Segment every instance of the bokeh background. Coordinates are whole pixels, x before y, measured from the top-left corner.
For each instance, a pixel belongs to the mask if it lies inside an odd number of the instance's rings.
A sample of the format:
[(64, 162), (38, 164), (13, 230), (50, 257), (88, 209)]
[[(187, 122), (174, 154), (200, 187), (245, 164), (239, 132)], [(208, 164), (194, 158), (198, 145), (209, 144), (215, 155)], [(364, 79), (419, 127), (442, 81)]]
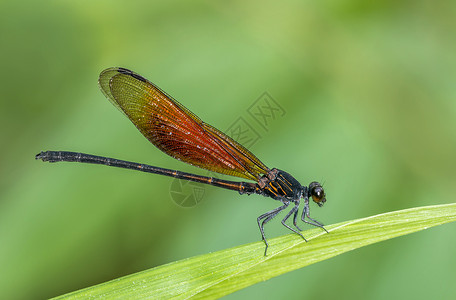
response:
[[(73, 150), (204, 174), (204, 171), (178, 162), (158, 151), (103, 96), (96, 85), (99, 72), (114, 65), (133, 69), (169, 93), (206, 121), (223, 131), (241, 116), (262, 136), (250, 149), (268, 166), (284, 169), (306, 184), (314, 180), (323, 181), (329, 198), (324, 208), (312, 207), (313, 217), (328, 224), (405, 208), (454, 202), (456, 193), (456, 1), (168, 1), (1, 1), (0, 6), (1, 80), (0, 121), (0, 299), (48, 298), (177, 260), (260, 240), (255, 217), (279, 204), (258, 196), (243, 196), (207, 186), (201, 203), (189, 209), (176, 205), (170, 195), (171, 178), (99, 166), (71, 164), (45, 164), (33, 158), (41, 150)], [(450, 224), (360, 249), (256, 285), (230, 295), (227, 299), (271, 298), (308, 299), (451, 299), (456, 293), (456, 224)], [(246, 109), (266, 91), (286, 111), (284, 116), (275, 118), (265, 130), (250, 118)], [(266, 228), (269, 237), (289, 233), (277, 219)]]

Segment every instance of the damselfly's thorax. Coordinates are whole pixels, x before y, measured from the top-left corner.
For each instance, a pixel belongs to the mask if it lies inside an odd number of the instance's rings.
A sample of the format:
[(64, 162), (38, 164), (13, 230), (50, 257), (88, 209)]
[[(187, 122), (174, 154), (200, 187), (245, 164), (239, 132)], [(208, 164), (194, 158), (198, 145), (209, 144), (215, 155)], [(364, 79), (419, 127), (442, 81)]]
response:
[(294, 202), (298, 201), (301, 197), (306, 199), (307, 202), (310, 198), (321, 207), (326, 201), (326, 195), (323, 188), (319, 182), (311, 182), (308, 187), (302, 185), (292, 176), (288, 173), (279, 169), (273, 168), (259, 179), (258, 184), (262, 194), (277, 200), (287, 199)]
[(274, 199), (279, 200), (285, 199), (294, 200), (299, 200), (301, 197), (303, 192), (303, 188), (301, 184), (292, 176), (286, 172), (275, 168), (273, 168), (266, 174), (261, 177), (258, 182), (258, 185), (263, 192), (263, 195), (268, 196)]

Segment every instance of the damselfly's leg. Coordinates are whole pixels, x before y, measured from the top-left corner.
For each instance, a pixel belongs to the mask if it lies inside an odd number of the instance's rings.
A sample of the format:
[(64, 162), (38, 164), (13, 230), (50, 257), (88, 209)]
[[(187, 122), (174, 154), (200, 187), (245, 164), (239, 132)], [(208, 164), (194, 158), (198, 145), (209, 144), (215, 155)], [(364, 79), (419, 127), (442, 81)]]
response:
[(281, 223), (286, 227), (299, 235), (307, 242), (307, 241), (302, 234), (298, 231), (294, 229), (285, 223), (288, 218), (293, 214), (294, 214), (294, 224), (298, 230), (300, 230), (299, 227), (296, 226), (296, 217), (299, 207), (299, 202), (295, 202), (295, 205), (289, 212), (282, 221)]
[[(319, 227), (326, 231), (328, 233), (329, 233), (326, 229), (323, 224), (310, 217), (310, 210), (308, 204), (308, 202), (306, 202), (302, 213), (302, 218), (301, 216), (302, 221), (306, 223), (314, 226)], [(305, 220), (306, 216), (310, 221)]]
[(297, 221), (298, 209), (296, 209), (295, 213), (294, 211), (293, 221), (293, 225), (300, 231), (302, 231), (302, 230), (299, 226), (298, 228)]
[(262, 236), (262, 240), (264, 241), (265, 245), (265, 255), (264, 253), (265, 257), (267, 252), (268, 246), (269, 246), (266, 238), (264, 232), (264, 225), (267, 223), (283, 210), (287, 208), (289, 204), (288, 200), (287, 202), (282, 202), (285, 204), (275, 209), (265, 213), (261, 215), (257, 218), (257, 222)]

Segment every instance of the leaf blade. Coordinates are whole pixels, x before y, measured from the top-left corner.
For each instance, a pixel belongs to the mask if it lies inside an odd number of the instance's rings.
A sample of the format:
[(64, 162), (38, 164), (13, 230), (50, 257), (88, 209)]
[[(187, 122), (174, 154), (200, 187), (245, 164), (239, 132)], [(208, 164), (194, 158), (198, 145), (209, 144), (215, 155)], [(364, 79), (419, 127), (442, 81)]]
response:
[(70, 298), (75, 299), (91, 297), (127, 298), (174, 298), (178, 299), (195, 298), (218, 298), (254, 284), (361, 247), (396, 237), (408, 234), (450, 222), (456, 221), (456, 203), (414, 208), (382, 214), (326, 226), (329, 234), (322, 232), (317, 228), (303, 232), (310, 243), (305, 243), (299, 236), (292, 234), (279, 237), (270, 240), (270, 251), (267, 257), (263, 256), (264, 246), (263, 242), (258, 242), (186, 259), (120, 278), (59, 297), (60, 299)]

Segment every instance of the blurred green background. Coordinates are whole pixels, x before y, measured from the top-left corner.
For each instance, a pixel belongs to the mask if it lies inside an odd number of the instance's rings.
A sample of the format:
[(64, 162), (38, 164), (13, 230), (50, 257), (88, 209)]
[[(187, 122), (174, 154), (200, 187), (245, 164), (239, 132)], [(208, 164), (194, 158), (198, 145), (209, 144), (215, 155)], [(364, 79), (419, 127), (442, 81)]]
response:
[[(181, 208), (170, 199), (170, 178), (99, 166), (71, 164), (45, 164), (33, 158), (40, 150), (68, 150), (103, 155), (202, 174), (206, 172), (174, 160), (153, 147), (118, 110), (105, 99), (96, 85), (99, 72), (114, 65), (130, 68), (160, 86), (207, 122), (224, 131), (239, 117), (245, 117), (262, 137), (250, 148), (267, 166), (280, 168), (294, 175), (303, 185), (315, 180), (323, 181), (329, 200), (323, 208), (311, 207), (313, 217), (326, 224), (412, 207), (455, 202), (456, 189), (456, 18), (456, 1), (176, 1), (2, 1), (0, 5), (1, 76), (0, 124), (2, 145), (0, 149), (0, 299), (26, 299), (51, 297), (180, 259), (260, 240), (255, 217), (279, 204), (261, 196), (247, 196), (210, 187), (205, 188), (203, 202), (192, 208)], [(456, 224), (450, 224), (351, 252), (251, 287), (227, 297), (233, 299), (261, 298), (314, 299), (389, 299), (451, 299), (456, 293)], [(265, 130), (248, 118), (247, 108), (266, 90), (286, 112)], [(276, 219), (267, 228), (268, 237), (289, 233)]]

